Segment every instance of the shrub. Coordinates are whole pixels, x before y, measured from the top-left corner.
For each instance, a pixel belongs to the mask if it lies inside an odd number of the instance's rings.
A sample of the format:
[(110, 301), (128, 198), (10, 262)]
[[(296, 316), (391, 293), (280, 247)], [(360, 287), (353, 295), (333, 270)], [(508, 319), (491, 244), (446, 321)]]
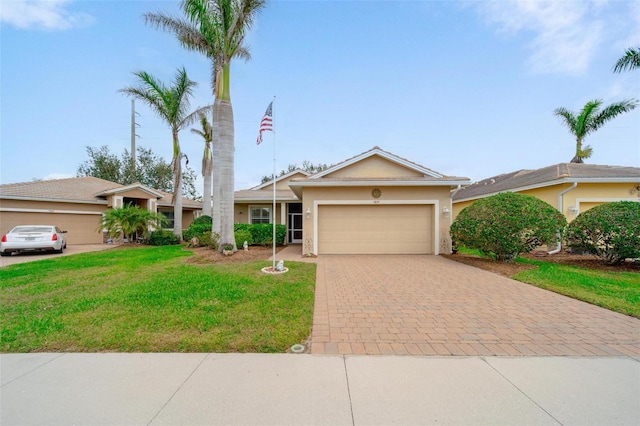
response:
[(210, 231), (206, 231), (198, 237), (197, 237), (199, 241), (198, 246), (206, 246), (214, 250), (218, 250), (219, 246), (219, 241), (220, 237), (218, 233), (214, 233)]
[(569, 246), (579, 248), (597, 256), (606, 264), (614, 265), (624, 262), (626, 258), (640, 258), (640, 202), (620, 201), (599, 205), (582, 213), (567, 227), (566, 241)]
[(529, 252), (542, 244), (556, 244), (558, 235), (566, 227), (566, 219), (559, 211), (547, 203), (535, 197), (516, 193), (506, 192), (479, 200), (461, 211), (454, 221), (451, 227), (451, 235), (454, 246), (458, 244), (477, 249), (484, 254), (505, 262), (512, 262), (520, 253)]
[(234, 233), (236, 245), (238, 248), (242, 247), (245, 241), (247, 241), (248, 245), (252, 245), (253, 243), (252, 235), (250, 231), (248, 230), (238, 230), (234, 232)]
[(204, 215), (193, 221), (190, 225), (188, 229), (183, 231), (183, 240), (188, 241), (195, 237), (200, 239), (203, 234), (207, 232), (211, 232), (212, 228), (212, 217)]
[(171, 245), (179, 244), (180, 242), (179, 238), (172, 231), (166, 230), (158, 230), (150, 233), (147, 243), (154, 246)]
[[(273, 224), (234, 224), (234, 232), (243, 231), (247, 231), (251, 234), (251, 238), (254, 245), (271, 245), (273, 237)], [(286, 226), (276, 224), (276, 245), (283, 245), (286, 237)]]

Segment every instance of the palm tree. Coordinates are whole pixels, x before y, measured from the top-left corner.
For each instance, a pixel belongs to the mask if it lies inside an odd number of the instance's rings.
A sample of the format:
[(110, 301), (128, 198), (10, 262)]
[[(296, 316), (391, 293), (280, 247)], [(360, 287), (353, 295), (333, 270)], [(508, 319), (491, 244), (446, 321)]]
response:
[(198, 84), (189, 79), (184, 68), (177, 70), (174, 82), (170, 88), (145, 71), (133, 72), (138, 79), (138, 86), (129, 86), (122, 89), (120, 91), (140, 100), (147, 104), (160, 118), (168, 124), (171, 129), (173, 142), (173, 153), (172, 164), (174, 182), (173, 193), (174, 215), (174, 232), (181, 240), (182, 230), (182, 168), (181, 164), (183, 156), (180, 146), (178, 134), (183, 127), (190, 125), (197, 116), (195, 113), (187, 114), (190, 106), (190, 100), (193, 88)]
[(110, 237), (115, 238), (122, 236), (130, 242), (135, 241), (135, 237), (141, 235), (148, 236), (151, 229), (157, 229), (165, 225), (168, 221), (162, 214), (148, 211), (137, 206), (125, 206), (121, 208), (110, 209), (105, 212), (101, 219), (100, 223), (99, 230), (105, 229)]
[(214, 91), (213, 124), (213, 136), (216, 142), (213, 147), (213, 155), (215, 164), (213, 182), (214, 202), (213, 229), (220, 233), (220, 247), (230, 244), (236, 250), (233, 226), (234, 156), (234, 133), (233, 112), (230, 94), (230, 67), (232, 59), (239, 58), (248, 60), (250, 55), (244, 43), (246, 33), (251, 27), (259, 10), (265, 5), (266, 0), (183, 0), (181, 6), (187, 20), (182, 20), (158, 13), (145, 15), (146, 22), (154, 24), (159, 28), (173, 32), (185, 48), (199, 52), (212, 59), (212, 86)]
[(625, 112), (633, 110), (638, 104), (637, 100), (632, 99), (612, 104), (600, 110), (602, 100), (597, 99), (588, 102), (577, 115), (575, 113), (564, 108), (558, 108), (554, 110), (554, 114), (560, 117), (564, 123), (568, 126), (569, 130), (576, 138), (576, 151), (571, 163), (583, 163), (583, 160), (589, 158), (592, 153), (592, 148), (588, 145), (583, 147), (582, 142), (587, 135), (597, 130), (608, 121)]
[(625, 55), (618, 60), (615, 65), (613, 69), (614, 72), (618, 73), (622, 71), (629, 71), (635, 69), (640, 69), (640, 47), (634, 48), (630, 48), (626, 50)]
[(204, 140), (204, 149), (202, 163), (202, 175), (204, 179), (203, 198), (203, 214), (211, 217), (211, 212), (212, 206), (211, 202), (212, 182), (212, 171), (213, 167), (212, 152), (212, 141), (213, 137), (212, 132), (212, 127), (205, 114), (201, 113), (199, 114), (201, 129), (192, 128), (191, 132), (200, 135)]

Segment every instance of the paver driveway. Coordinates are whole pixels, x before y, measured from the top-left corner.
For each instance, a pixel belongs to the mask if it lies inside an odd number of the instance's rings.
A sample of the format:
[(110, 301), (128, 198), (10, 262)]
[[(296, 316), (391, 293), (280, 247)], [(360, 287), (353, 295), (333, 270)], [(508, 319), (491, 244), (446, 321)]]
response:
[(317, 257), (316, 295), (311, 343), (311, 353), (368, 354), (493, 355), (640, 355), (640, 320), (620, 314), (437, 256), (402, 255), (370, 256), (324, 256)]

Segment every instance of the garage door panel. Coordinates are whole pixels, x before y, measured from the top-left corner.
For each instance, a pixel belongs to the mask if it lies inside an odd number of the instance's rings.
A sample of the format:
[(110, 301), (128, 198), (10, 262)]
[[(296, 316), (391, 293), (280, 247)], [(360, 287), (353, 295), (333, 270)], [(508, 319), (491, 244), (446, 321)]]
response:
[(89, 215), (78, 214), (58, 213), (20, 212), (2, 212), (2, 228), (7, 232), (15, 226), (28, 224), (39, 225), (37, 224), (58, 226), (61, 230), (68, 230), (67, 239), (68, 244), (97, 244), (102, 243), (102, 233), (98, 231), (99, 223), (101, 216), (93, 214)]
[(318, 250), (320, 254), (428, 254), (433, 253), (433, 207), (429, 205), (320, 205), (318, 212)]

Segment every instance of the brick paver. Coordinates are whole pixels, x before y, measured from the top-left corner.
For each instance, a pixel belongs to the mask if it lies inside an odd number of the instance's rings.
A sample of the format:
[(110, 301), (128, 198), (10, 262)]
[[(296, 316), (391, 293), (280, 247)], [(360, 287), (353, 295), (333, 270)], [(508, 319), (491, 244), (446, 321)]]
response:
[(311, 353), (442, 355), (552, 355), (583, 356), (606, 355), (640, 355), (640, 320), (620, 314), (437, 256), (403, 255), (370, 256), (355, 255), (351, 256), (321, 256), (316, 259), (317, 268), (315, 304), (311, 344)]

